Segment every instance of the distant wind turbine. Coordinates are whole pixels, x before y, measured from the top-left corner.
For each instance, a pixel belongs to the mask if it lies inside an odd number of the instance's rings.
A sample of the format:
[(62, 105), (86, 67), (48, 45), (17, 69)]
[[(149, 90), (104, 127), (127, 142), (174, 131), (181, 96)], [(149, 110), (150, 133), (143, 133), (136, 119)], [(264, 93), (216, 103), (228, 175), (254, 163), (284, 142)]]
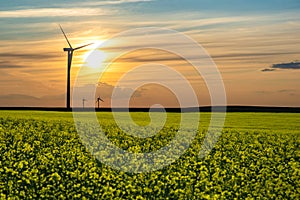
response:
[(98, 109), (100, 106), (100, 101), (104, 102), (105, 101), (101, 99), (100, 96), (99, 96), (96, 101), (97, 104), (98, 102)]
[(64, 31), (61, 26), (60, 24), (59, 26), (66, 40), (69, 45), (69, 48), (63, 48), (64, 51), (68, 52), (68, 56), (67, 69), (67, 97), (66, 106), (68, 111), (71, 110), (70, 101), (70, 74), (72, 61), (73, 53), (76, 50), (80, 49), (89, 45), (94, 44), (92, 43), (88, 44), (75, 48), (72, 47)]
[(85, 101), (88, 101), (84, 98), (82, 99), (83, 109), (85, 108)]

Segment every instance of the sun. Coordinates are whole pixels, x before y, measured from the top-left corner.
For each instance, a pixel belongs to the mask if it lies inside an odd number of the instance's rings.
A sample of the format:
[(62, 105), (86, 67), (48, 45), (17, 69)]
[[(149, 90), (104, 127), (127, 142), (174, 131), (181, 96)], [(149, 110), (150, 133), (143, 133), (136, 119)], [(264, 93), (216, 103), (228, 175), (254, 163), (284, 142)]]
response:
[[(87, 52), (82, 55), (82, 59), (87, 65), (87, 67), (94, 68), (94, 69), (97, 68), (101, 67), (100, 65), (105, 62), (105, 61), (107, 58), (107, 53), (105, 51), (101, 50), (101, 45), (104, 41), (105, 40), (96, 41), (91, 45), (90, 45), (88, 50), (87, 51)], [(88, 58), (91, 54), (92, 52), (94, 56), (95, 54), (97, 59), (95, 60), (88, 59)]]

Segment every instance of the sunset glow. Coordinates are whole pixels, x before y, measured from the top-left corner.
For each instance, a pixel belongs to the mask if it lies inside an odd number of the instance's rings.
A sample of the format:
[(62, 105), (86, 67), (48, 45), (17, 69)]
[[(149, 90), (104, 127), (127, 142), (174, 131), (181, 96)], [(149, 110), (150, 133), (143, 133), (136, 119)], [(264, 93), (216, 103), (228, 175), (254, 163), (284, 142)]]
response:
[[(15, 0), (0, 4), (0, 38), (1, 42), (0, 49), (0, 106), (32, 106), (61, 107), (65, 105), (67, 56), (63, 49), (69, 47), (57, 25), (61, 24), (74, 48), (90, 43), (94, 44), (78, 50), (74, 53), (71, 74), (72, 87), (80, 69), (85, 66), (90, 68), (86, 77), (102, 74), (99, 78), (99, 91), (106, 100), (102, 105), (106, 107), (110, 107), (110, 96), (120, 77), (133, 68), (140, 65), (152, 63), (166, 65), (182, 73), (192, 84), (197, 93), (200, 106), (210, 104), (210, 98), (204, 81), (187, 61), (169, 52), (141, 48), (150, 44), (162, 44), (167, 43), (168, 47), (184, 49), (191, 58), (200, 57), (196, 52), (177, 41), (173, 42), (162, 40), (135, 42), (140, 35), (134, 35), (118, 40), (110, 40), (116, 35), (122, 32), (143, 27), (157, 27), (171, 29), (192, 38), (205, 48), (216, 64), (223, 78), (228, 105), (300, 106), (300, 69), (295, 65), (289, 68), (280, 67), (272, 68), (272, 66), (290, 66), (299, 61), (300, 29), (300, 2), (295, 0), (287, 1), (220, 1), (217, 5), (208, 1), (189, 0), (184, 3), (178, 0), (170, 1), (140, 0), (86, 1), (82, 2), (76, 0), (69, 4), (56, 0), (49, 3), (32, 0), (22, 3)], [(132, 99), (133, 104), (140, 106), (162, 101), (166, 104), (170, 102), (170, 106), (176, 105), (176, 101), (170, 91), (161, 93), (162, 98), (154, 98), (156, 92), (164, 89), (148, 85), (140, 88)], [(136, 76), (122, 85), (122, 91), (132, 91), (131, 83), (139, 80), (141, 76)], [(98, 51), (97, 63), (85, 63), (92, 51)], [(113, 57), (130, 47), (138, 49), (113, 59)], [(148, 71), (149, 78), (154, 72)], [(103, 73), (105, 65), (109, 67)], [(281, 63), (286, 63), (286, 65), (275, 65)]]

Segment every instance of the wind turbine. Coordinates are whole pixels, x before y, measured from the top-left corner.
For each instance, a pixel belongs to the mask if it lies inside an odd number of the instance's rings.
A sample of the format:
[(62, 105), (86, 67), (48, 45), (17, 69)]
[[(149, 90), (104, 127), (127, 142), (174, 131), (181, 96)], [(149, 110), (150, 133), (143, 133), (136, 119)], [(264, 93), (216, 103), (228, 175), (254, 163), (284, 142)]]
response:
[(82, 99), (83, 109), (85, 108), (85, 101), (88, 101), (84, 98)]
[(99, 95), (96, 101), (97, 104), (98, 102), (98, 110), (100, 106), (100, 101), (104, 102), (105, 101), (101, 99)]
[(93, 43), (88, 44), (75, 48), (72, 47), (64, 31), (61, 26), (60, 24), (59, 26), (69, 46), (69, 48), (63, 48), (64, 51), (68, 52), (67, 70), (67, 97), (66, 106), (68, 111), (71, 110), (70, 101), (70, 76), (71, 66), (72, 62), (73, 52), (77, 50), (87, 46), (93, 44)]

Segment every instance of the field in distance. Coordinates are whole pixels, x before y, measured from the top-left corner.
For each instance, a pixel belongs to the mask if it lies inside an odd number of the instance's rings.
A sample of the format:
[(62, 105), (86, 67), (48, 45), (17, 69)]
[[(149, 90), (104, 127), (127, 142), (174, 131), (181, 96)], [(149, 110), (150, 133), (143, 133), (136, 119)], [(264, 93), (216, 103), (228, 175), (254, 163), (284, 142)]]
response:
[[(224, 129), (229, 129), (249, 131), (257, 130), (261, 131), (264, 130), (268, 130), (278, 132), (300, 132), (300, 113), (265, 113), (261, 112), (257, 113), (253, 112), (232, 112), (226, 114)], [(38, 111), (0, 111), (0, 118), (26, 119), (30, 119), (46, 121), (48, 120), (73, 122), (73, 114), (69, 112), (60, 112)], [(130, 114), (132, 118), (136, 123), (141, 125), (149, 123), (150, 119), (148, 113), (144, 112), (134, 112)], [(111, 112), (98, 112), (97, 115), (100, 123), (114, 123), (114, 119)], [(207, 127), (209, 124), (211, 116), (211, 113), (207, 112), (200, 112), (200, 127)], [(168, 123), (174, 125), (178, 125), (180, 117), (180, 113), (168, 113)]]
[[(26, 111), (0, 111), (0, 199), (10, 198), (23, 199), (29, 198), (42, 199), (105, 199), (109, 198), (124, 199), (205, 199), (262, 198), (273, 199), (277, 198), (294, 199), (300, 199), (300, 179), (300, 113), (227, 113), (224, 129), (214, 149), (209, 155), (202, 159), (197, 156), (207, 130), (211, 115), (210, 113), (200, 113), (200, 125), (196, 136), (189, 148), (180, 158), (170, 165), (160, 170), (146, 173), (133, 174), (115, 170), (103, 164), (95, 159), (82, 143), (77, 133), (71, 113), (60, 112)], [(106, 135), (113, 143), (121, 148), (131, 152), (152, 152), (166, 145), (171, 141), (179, 127), (180, 113), (167, 113), (166, 123), (162, 130), (152, 137), (148, 138), (136, 138), (125, 133), (117, 126), (110, 112), (97, 112), (98, 119)], [(149, 113), (131, 113), (133, 120), (140, 125), (146, 125), (150, 122)]]

